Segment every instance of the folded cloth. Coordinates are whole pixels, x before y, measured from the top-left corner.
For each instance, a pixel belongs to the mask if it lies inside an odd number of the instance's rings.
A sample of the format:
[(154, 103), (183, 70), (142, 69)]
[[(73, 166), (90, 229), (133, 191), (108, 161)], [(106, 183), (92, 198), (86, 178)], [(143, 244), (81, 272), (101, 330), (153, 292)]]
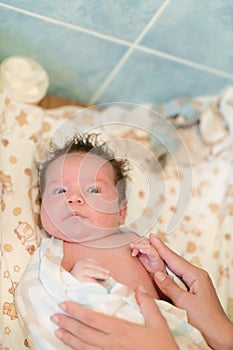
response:
[[(65, 345), (53, 334), (57, 327), (49, 318), (56, 312), (61, 312), (58, 306), (60, 302), (70, 300), (76, 301), (80, 304), (100, 312), (122, 318), (140, 324), (144, 324), (144, 318), (136, 301), (134, 293), (131, 289), (109, 278), (102, 283), (84, 282), (79, 281), (67, 271), (61, 267), (61, 262), (63, 255), (63, 242), (53, 237), (51, 238), (43, 238), (40, 246), (34, 254), (22, 279), (16, 291), (16, 303), (22, 327), (32, 349), (39, 349), (62, 350), (71, 349)], [(187, 316), (185, 311), (177, 308), (167, 302), (159, 300), (155, 300), (162, 313), (166, 319), (174, 337), (180, 349), (187, 349), (191, 346), (196, 345), (195, 349), (209, 349), (199, 331), (192, 326), (187, 321)]]

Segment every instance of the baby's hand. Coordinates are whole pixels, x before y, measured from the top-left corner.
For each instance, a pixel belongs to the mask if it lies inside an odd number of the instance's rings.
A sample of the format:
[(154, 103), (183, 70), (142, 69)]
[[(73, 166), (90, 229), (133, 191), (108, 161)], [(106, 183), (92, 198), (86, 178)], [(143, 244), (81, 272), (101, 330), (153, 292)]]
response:
[(154, 247), (150, 244), (149, 240), (145, 237), (143, 237), (130, 244), (130, 246), (132, 249), (132, 257), (134, 257), (138, 256), (139, 259), (148, 272), (153, 273), (154, 273), (158, 270), (166, 271), (164, 262), (159, 255)]
[(81, 281), (97, 282), (99, 280), (105, 280), (108, 278), (109, 274), (109, 270), (104, 268), (103, 267), (99, 265), (98, 261), (95, 260), (91, 258), (85, 258), (76, 262), (76, 263), (71, 271), (71, 274), (76, 278)]

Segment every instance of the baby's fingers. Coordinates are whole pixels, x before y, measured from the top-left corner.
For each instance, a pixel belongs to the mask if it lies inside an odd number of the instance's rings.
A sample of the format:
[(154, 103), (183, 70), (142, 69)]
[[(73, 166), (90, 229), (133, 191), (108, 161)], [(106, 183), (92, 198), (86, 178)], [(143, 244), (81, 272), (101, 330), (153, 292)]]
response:
[(89, 264), (86, 266), (85, 271), (87, 277), (91, 277), (95, 279), (105, 280), (109, 275), (109, 270), (105, 268), (100, 265), (94, 260), (92, 261), (90, 260)]
[(159, 254), (157, 252), (154, 247), (152, 247), (149, 243), (141, 242), (141, 243), (134, 247), (133, 248), (134, 252), (135, 251), (137, 250), (137, 254), (135, 255), (134, 256), (138, 255), (140, 252), (140, 254), (144, 254), (148, 256), (150, 258), (154, 260), (160, 258)]
[(137, 252), (141, 251), (143, 249), (149, 248), (151, 246), (148, 240), (149, 239), (147, 239), (143, 237), (144, 238), (141, 238), (130, 244), (131, 249), (137, 249)]
[(108, 278), (109, 274), (109, 270), (99, 266), (94, 266), (96, 267), (91, 267), (87, 268), (83, 271), (83, 275), (85, 280), (93, 281), (93, 279), (96, 280), (105, 280)]
[(98, 264), (98, 262), (93, 259), (80, 259), (75, 265), (71, 272), (71, 274), (79, 280), (82, 281), (90, 281), (92, 282), (98, 280), (104, 280), (108, 278), (109, 274), (109, 270), (105, 268)]
[(132, 257), (136, 257), (138, 255), (139, 251), (139, 249), (137, 248), (133, 248), (132, 251), (131, 255)]

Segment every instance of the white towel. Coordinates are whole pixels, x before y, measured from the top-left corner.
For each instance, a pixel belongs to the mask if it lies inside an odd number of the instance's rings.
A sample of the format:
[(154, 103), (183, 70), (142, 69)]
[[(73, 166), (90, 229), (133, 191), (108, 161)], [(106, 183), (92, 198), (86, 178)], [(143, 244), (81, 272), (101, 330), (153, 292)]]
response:
[[(80, 282), (68, 272), (61, 267), (61, 262), (63, 255), (63, 242), (54, 238), (45, 238), (38, 249), (33, 256), (16, 291), (16, 303), (23, 329), (32, 349), (39, 350), (43, 349), (58, 350), (66, 350), (71, 349), (64, 344), (53, 334), (57, 327), (49, 318), (56, 312), (62, 312), (57, 305), (63, 301), (72, 300), (92, 309), (137, 323), (144, 324), (144, 318), (136, 301), (134, 293), (127, 287), (109, 278), (101, 284), (90, 282)], [(186, 312), (173, 306), (165, 301), (156, 300), (157, 304), (167, 321), (180, 349), (188, 349), (191, 345), (196, 344), (195, 349), (209, 349), (199, 331), (190, 325), (187, 321)]]

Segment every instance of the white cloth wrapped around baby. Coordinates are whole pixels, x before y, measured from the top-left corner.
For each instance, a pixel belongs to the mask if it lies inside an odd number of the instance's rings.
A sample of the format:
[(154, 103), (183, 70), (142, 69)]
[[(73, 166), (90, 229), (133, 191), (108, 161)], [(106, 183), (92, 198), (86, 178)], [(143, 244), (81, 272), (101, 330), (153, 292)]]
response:
[[(50, 319), (55, 312), (60, 312), (59, 303), (69, 300), (73, 300), (80, 304), (100, 312), (122, 318), (140, 324), (144, 324), (144, 317), (136, 301), (134, 293), (130, 288), (121, 284), (110, 278), (105, 281), (100, 283), (90, 282), (82, 282), (78, 280), (66, 270), (61, 267), (61, 263), (63, 256), (63, 241), (53, 238), (43, 238), (40, 246), (34, 254), (30, 262), (16, 291), (16, 305), (23, 331), (28, 340), (32, 350), (50, 349), (51, 350), (67, 350), (71, 348), (62, 343), (53, 332), (58, 328)], [(186, 312), (162, 300), (155, 300), (160, 310), (164, 316), (180, 349), (209, 349), (204, 340), (200, 332), (188, 323)]]

